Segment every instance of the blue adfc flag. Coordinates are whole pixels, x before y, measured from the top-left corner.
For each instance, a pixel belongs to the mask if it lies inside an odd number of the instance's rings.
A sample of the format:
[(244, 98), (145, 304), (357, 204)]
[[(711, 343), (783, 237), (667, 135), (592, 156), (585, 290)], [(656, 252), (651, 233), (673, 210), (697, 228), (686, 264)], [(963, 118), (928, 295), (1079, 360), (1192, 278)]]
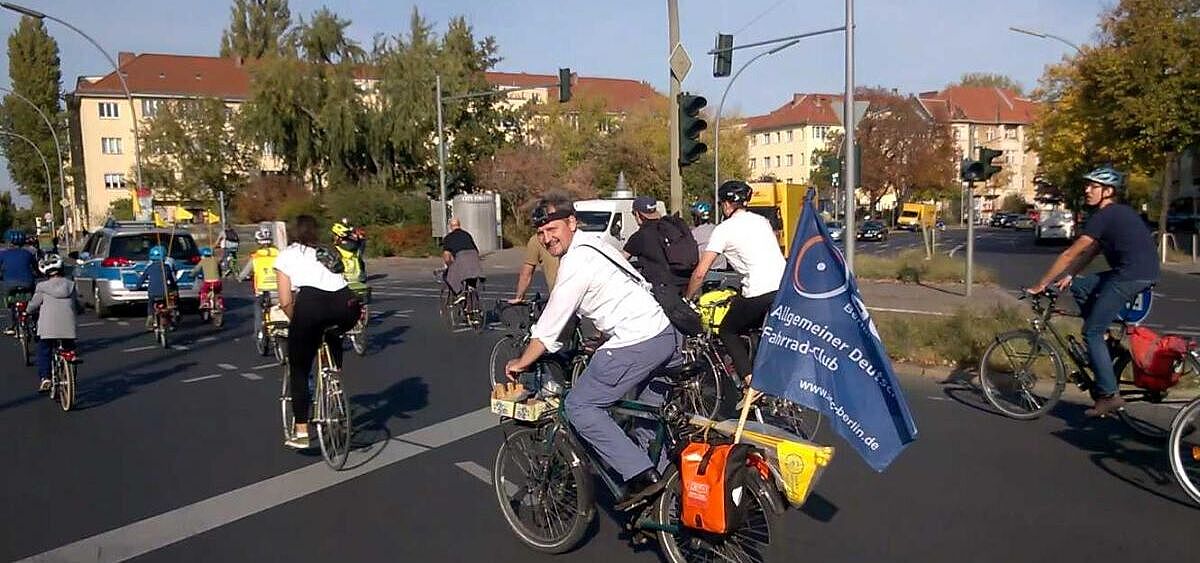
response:
[(877, 331), (860, 296), (855, 280), (814, 209), (811, 190), (806, 199), (779, 290), (765, 322), (753, 372), (752, 388), (767, 394), (782, 397), (827, 415), (832, 427), (859, 452), (875, 471), (883, 471), (908, 443), (915, 439), (918, 432)]

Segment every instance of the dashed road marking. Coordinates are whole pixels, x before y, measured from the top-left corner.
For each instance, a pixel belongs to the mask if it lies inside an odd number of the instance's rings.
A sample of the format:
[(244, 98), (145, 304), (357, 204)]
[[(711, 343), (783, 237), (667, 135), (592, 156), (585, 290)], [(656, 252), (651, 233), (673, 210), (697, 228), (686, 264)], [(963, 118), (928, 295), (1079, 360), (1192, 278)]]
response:
[(91, 322), (79, 324), (77, 326), (82, 328), (83, 327), (88, 327), (99, 326), (104, 324), (106, 323), (98, 321), (96, 322)]
[(145, 351), (154, 349), (159, 347), (156, 345), (146, 345), (148, 346), (143, 346), (124, 349), (123, 352), (127, 353)]
[(257, 374), (249, 372), (245, 373), (241, 373), (240, 376), (249, 380), (255, 381), (264, 379)]
[(251, 369), (255, 371), (270, 368), (277, 367), (280, 365), (277, 363), (269, 363), (263, 364), (257, 366), (253, 366)]
[(118, 321), (115, 323), (119, 326), (129, 326), (129, 323), (126, 321), (121, 320), (123, 321)]
[(238, 369), (237, 366), (230, 364), (225, 363), (221, 363), (216, 365), (218, 366), (216, 367), (229, 371), (233, 371)]
[(222, 376), (222, 374), (211, 374), (209, 375), (203, 376), (187, 379), (182, 380), (182, 383), (189, 383), (201, 381), (211, 379), (218, 378)]
[(214, 336), (208, 336), (198, 339), (197, 342), (199, 343), (212, 342), (218, 340), (218, 338)]
[(191, 348), (185, 345), (174, 344), (170, 346), (170, 347), (175, 350), (180, 351), (187, 351)]

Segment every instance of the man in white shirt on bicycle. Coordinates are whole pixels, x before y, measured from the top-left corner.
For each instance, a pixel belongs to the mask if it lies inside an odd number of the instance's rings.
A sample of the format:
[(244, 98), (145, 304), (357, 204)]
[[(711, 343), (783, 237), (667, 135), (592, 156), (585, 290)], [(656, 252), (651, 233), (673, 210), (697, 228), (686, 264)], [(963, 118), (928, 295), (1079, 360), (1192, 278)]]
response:
[(655, 370), (679, 362), (678, 346), (681, 339), (652, 295), (648, 285), (621, 254), (594, 235), (578, 230), (572, 202), (564, 196), (549, 193), (539, 202), (532, 221), (549, 253), (561, 259), (556, 283), (541, 316), (531, 330), (532, 340), (519, 358), (509, 361), (505, 370), (511, 377), (526, 370), (544, 353), (560, 350), (559, 334), (576, 313), (593, 321), (598, 329), (609, 337), (595, 354), (565, 400), (566, 413), (576, 431), (627, 484), (627, 494), (615, 507), (624, 511), (657, 494), (666, 485), (644, 447), (653, 436), (642, 429), (635, 432), (643, 447), (638, 447), (605, 410), (631, 392), (637, 392), (639, 401), (661, 404), (663, 389), (651, 376)]

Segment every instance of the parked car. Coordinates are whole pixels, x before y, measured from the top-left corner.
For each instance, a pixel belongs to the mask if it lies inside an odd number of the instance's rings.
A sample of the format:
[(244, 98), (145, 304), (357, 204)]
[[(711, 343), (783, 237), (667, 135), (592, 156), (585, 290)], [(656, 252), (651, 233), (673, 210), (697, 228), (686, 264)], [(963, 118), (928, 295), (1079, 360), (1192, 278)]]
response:
[(1012, 228), (1019, 230), (1032, 230), (1035, 228), (1036, 224), (1035, 220), (1028, 215), (1017, 215), (1012, 221)]
[(1074, 238), (1076, 230), (1073, 213), (1067, 210), (1051, 210), (1042, 212), (1034, 231), (1034, 244), (1041, 244), (1048, 240), (1056, 239), (1061, 240), (1070, 240)]
[(196, 307), (199, 303), (199, 286), (191, 268), (200, 262), (199, 248), (190, 233), (159, 228), (147, 223), (111, 223), (89, 235), (80, 251), (70, 253), (76, 264), (74, 270), (75, 279), (81, 299), (96, 310), (99, 317), (107, 316), (114, 305), (145, 304), (147, 297), (146, 290), (135, 287), (148, 263), (149, 248), (160, 244), (167, 248), (169, 259), (174, 260), (181, 306)]
[(856, 240), (864, 240), (883, 241), (887, 240), (888, 234), (888, 229), (881, 221), (864, 221), (858, 228), (856, 236)]
[(995, 212), (991, 217), (989, 224), (989, 226), (994, 227), (1002, 227), (1004, 222), (1007, 218), (1009, 214), (1002, 212)]
[(827, 228), (831, 239), (835, 241), (839, 241), (843, 240), (845, 228), (844, 224), (838, 221), (830, 221), (825, 224), (826, 228)]

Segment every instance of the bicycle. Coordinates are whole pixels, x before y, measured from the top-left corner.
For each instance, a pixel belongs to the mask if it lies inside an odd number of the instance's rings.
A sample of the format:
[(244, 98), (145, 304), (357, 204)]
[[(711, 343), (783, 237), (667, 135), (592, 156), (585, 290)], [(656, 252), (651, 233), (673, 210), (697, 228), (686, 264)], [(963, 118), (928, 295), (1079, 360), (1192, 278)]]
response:
[(464, 281), (464, 290), (456, 296), (445, 282), (446, 268), (434, 270), (434, 277), (441, 287), (439, 298), (439, 314), (448, 327), (453, 330), (463, 326), (482, 332), (486, 326), (484, 315), (481, 304), (480, 296), (485, 278), (471, 278)]
[(51, 384), (49, 390), (49, 398), (58, 403), (63, 411), (70, 411), (75, 402), (76, 392), (77, 365), (80, 361), (75, 350), (65, 349), (60, 342), (53, 352), (51, 363)]
[[(625, 490), (586, 444), (574, 434), (562, 403), (569, 392), (569, 382), (553, 380), (539, 361), (531, 375), (539, 395), (552, 407), (536, 421), (521, 423), (511, 432), (512, 425), (503, 425), (506, 437), (497, 454), (493, 469), (493, 484), (503, 517), (521, 541), (537, 551), (555, 554), (568, 552), (579, 544), (596, 514), (593, 473), (614, 498), (623, 498)], [(677, 465), (672, 461), (663, 477), (667, 485), (659, 496), (631, 510), (624, 528), (633, 534), (632, 541), (639, 544), (656, 537), (667, 560), (674, 562), (701, 560), (763, 561), (778, 549), (779, 515), (785, 510), (777, 482), (768, 475), (749, 469), (748, 501), (744, 518), (738, 528), (726, 534), (710, 534), (681, 525), (681, 484)], [(655, 437), (647, 449), (652, 460), (662, 455), (677, 458), (687, 440), (704, 432), (692, 424), (678, 390), (688, 375), (675, 369), (668, 374), (669, 390), (662, 406), (622, 399), (611, 410), (616, 416), (653, 425)]]
[[(1071, 334), (1064, 335), (1051, 321), (1061, 311), (1054, 306), (1060, 294), (1051, 287), (1039, 294), (1022, 293), (1019, 299), (1030, 301), (1034, 316), (1029, 320), (1030, 328), (1009, 331), (996, 336), (982, 356), (979, 369), (981, 387), (988, 402), (1005, 416), (1020, 420), (1033, 420), (1047, 412), (1057, 404), (1069, 381), (1095, 398), (1095, 382), (1083, 344)], [(1121, 336), (1127, 323), (1119, 319), (1114, 322), (1118, 329), (1110, 327), (1106, 339), (1120, 387), (1119, 394), (1128, 404), (1117, 412), (1120, 419), (1138, 434), (1157, 439), (1166, 438), (1169, 431), (1167, 410), (1159, 407), (1166, 400), (1167, 392), (1140, 388), (1134, 385), (1132, 357)], [(1069, 375), (1061, 351), (1065, 351), (1073, 367)]]
[(272, 299), (269, 292), (261, 291), (257, 300), (258, 313), (260, 317), (259, 328), (255, 335), (255, 347), (260, 356), (267, 356), (273, 352), (278, 364), (282, 366), (286, 363), (286, 341), (288, 321), (281, 311), (276, 312), (277, 307), (272, 304)]
[[(329, 346), (323, 339), (317, 357), (310, 426), (315, 426), (323, 459), (333, 470), (341, 470), (347, 462), (351, 443), (352, 423), (349, 404), (343, 387), (339, 369), (335, 366)], [(280, 403), (285, 440), (294, 439), (295, 421), (291, 407), (290, 378), (285, 370), (282, 380)], [(336, 327), (326, 328), (326, 333), (339, 331)]]
[(357, 355), (361, 356), (365, 355), (368, 346), (369, 340), (366, 333), (370, 318), (369, 311), (369, 305), (371, 298), (371, 293), (370, 288), (364, 288), (360, 290), (354, 290), (362, 302), (361, 313), (358, 320), (354, 326), (348, 331), (344, 335), (350, 342), (353, 349)]
[(236, 251), (226, 250), (219, 263), (219, 270), (221, 278), (232, 278), (236, 276), (238, 271), (237, 255)]
[(202, 321), (207, 322), (211, 321), (214, 327), (219, 328), (223, 327), (223, 321), (224, 305), (223, 298), (210, 288), (207, 293), (205, 301), (200, 306), (200, 314)]
[(175, 305), (177, 298), (175, 295), (170, 295), (166, 298), (155, 298), (153, 306), (154, 311), (152, 327), (155, 337), (161, 348), (168, 348), (168, 333), (174, 330), (177, 323), (179, 314)]
[(26, 293), (18, 293), (11, 297), (11, 304), (17, 324), (13, 327), (22, 355), (24, 366), (31, 366), (33, 361), (32, 349), (34, 338), (34, 328), (27, 310), (28, 302), (31, 296)]

